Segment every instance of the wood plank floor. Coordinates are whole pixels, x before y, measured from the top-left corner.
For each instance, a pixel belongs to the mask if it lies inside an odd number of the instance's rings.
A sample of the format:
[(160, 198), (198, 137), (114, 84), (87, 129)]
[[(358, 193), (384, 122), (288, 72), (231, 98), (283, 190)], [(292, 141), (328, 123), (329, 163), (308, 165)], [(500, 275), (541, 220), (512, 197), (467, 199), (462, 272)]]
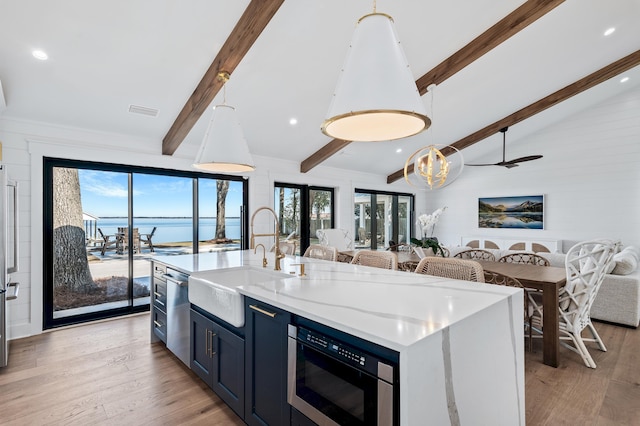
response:
[[(59, 330), (11, 342), (9, 366), (0, 370), (0, 425), (239, 425), (244, 424), (203, 382), (160, 344), (149, 344), (149, 313)], [(577, 354), (562, 348), (559, 369), (542, 365), (540, 342), (536, 340), (533, 353), (526, 353), (526, 407), (527, 425), (640, 425), (640, 330), (596, 323), (596, 327), (608, 347), (606, 354), (590, 347), (598, 368), (594, 370), (585, 367)]]

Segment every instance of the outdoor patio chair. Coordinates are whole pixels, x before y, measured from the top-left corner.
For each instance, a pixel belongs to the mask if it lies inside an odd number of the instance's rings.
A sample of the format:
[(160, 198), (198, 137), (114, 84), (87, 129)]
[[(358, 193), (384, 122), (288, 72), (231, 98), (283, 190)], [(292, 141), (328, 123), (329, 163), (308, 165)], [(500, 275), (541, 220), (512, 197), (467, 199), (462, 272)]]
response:
[(101, 229), (97, 227), (97, 230), (99, 234), (102, 239), (101, 244), (101, 254), (104, 256), (107, 249), (112, 246), (116, 247), (117, 245), (117, 239), (115, 235), (105, 235)]
[(140, 242), (144, 242), (148, 245), (151, 252), (155, 252), (154, 247), (152, 242), (152, 238), (154, 234), (156, 231), (157, 227), (154, 226), (150, 234), (141, 234), (140, 237)]

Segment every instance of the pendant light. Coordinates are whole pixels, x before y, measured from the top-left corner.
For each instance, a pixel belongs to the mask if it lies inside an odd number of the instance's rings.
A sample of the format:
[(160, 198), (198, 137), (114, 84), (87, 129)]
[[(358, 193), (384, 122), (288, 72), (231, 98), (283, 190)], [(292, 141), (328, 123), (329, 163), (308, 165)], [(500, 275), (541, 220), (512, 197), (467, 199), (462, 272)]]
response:
[(403, 49), (399, 42), (392, 17), (383, 13), (377, 13), (374, 0), (373, 13), (363, 16), (357, 23), (333, 97), (327, 116), (321, 127), (323, 133), (336, 139), (352, 141), (378, 141), (393, 140), (414, 135), (426, 130), (432, 124), (427, 115)]
[[(438, 144), (431, 144), (418, 150), (411, 155), (405, 163), (404, 170), (404, 177), (406, 182), (413, 186), (419, 186), (414, 184), (411, 180), (408, 170), (412, 164), (414, 174), (421, 182), (420, 187), (425, 187), (431, 190), (443, 188), (453, 182), (461, 173), (464, 166), (464, 162), (462, 154), (458, 149), (451, 145), (447, 146)], [(431, 95), (431, 116), (434, 117), (433, 103), (436, 85), (433, 84), (428, 86), (427, 90)], [(435, 139), (433, 127), (429, 131), (432, 140)]]
[[(214, 106), (211, 120), (193, 166), (197, 169), (214, 172), (234, 173), (249, 172), (256, 169), (236, 113), (235, 108), (226, 104), (226, 86), (223, 86), (223, 104)], [(220, 71), (217, 78), (225, 84), (229, 79), (229, 73)]]

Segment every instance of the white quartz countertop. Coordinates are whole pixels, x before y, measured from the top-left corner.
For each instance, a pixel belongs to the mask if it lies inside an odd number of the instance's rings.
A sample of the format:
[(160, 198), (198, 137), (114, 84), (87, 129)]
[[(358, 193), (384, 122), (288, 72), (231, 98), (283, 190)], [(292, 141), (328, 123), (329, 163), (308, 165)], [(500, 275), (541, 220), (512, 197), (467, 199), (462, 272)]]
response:
[[(282, 262), (282, 271), (286, 273), (296, 270), (295, 263), (304, 263), (306, 276), (301, 277), (294, 275), (256, 284), (249, 283), (236, 288), (241, 294), (395, 350), (402, 351), (425, 338), (492, 305), (503, 301), (521, 290), (508, 287), (459, 281), (400, 271), (392, 271), (342, 263), (325, 261), (295, 256), (287, 256)], [(262, 267), (262, 254), (246, 250), (174, 256), (158, 256), (153, 259), (189, 274), (197, 274), (204, 271), (242, 266)], [(269, 270), (273, 270), (274, 254), (268, 252)]]

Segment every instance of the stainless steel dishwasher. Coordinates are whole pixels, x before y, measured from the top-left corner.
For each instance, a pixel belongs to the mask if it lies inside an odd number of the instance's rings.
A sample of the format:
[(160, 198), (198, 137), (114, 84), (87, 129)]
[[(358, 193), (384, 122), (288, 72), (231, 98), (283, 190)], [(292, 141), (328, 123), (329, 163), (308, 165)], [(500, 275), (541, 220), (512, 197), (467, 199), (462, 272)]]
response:
[(190, 348), (190, 320), (188, 292), (188, 275), (168, 268), (167, 273), (163, 275), (167, 283), (167, 299), (166, 303), (167, 325), (167, 348), (177, 356), (189, 368)]

